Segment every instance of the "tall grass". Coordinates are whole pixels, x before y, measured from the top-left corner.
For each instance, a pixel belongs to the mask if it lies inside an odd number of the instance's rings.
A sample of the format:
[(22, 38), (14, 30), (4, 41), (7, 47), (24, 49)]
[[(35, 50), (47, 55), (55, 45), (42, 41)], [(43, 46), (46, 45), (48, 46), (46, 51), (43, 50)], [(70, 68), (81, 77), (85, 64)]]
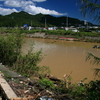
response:
[[(2, 64), (7, 66), (12, 69), (26, 76), (30, 76), (38, 74), (39, 75), (38, 73), (41, 71), (42, 71), (41, 73), (43, 74), (42, 72), (44, 72), (41, 69), (43, 67), (41, 67), (37, 65), (40, 60), (41, 62), (42, 58), (42, 52), (41, 50), (34, 53), (33, 52), (33, 48), (30, 48), (30, 49), (27, 54), (23, 54), (21, 51), (22, 46), (24, 42), (24, 35), (20, 33), (19, 29), (18, 31), (17, 29), (15, 33), (6, 35), (7, 36), (1, 35), (0, 38), (0, 63), (2, 63)], [(49, 70), (48, 68), (47, 70)]]
[(6, 65), (12, 66), (13, 64), (16, 60), (18, 55), (20, 55), (21, 51), (20, 52), (22, 42), (22, 38), (21, 35), (17, 34), (12, 34), (8, 35), (4, 36), (5, 35), (0, 36), (0, 62)]

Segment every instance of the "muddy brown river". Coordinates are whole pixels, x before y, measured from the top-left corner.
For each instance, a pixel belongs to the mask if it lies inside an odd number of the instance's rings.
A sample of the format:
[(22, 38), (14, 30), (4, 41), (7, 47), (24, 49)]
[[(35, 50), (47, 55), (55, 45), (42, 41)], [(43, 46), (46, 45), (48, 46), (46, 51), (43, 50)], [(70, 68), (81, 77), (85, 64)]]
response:
[[(44, 54), (43, 59), (39, 64), (41, 66), (46, 66), (50, 67), (51, 73), (53, 75), (59, 78), (63, 79), (64, 74), (70, 75), (69, 74), (71, 73), (72, 82), (77, 83), (75, 82), (80, 82), (81, 79), (87, 78), (86, 82), (87, 81), (98, 79), (93, 75), (93, 68), (97, 68), (100, 66), (90, 64), (90, 62), (88, 61), (86, 61), (86, 57), (87, 53), (92, 53), (97, 56), (100, 57), (100, 50), (98, 49), (93, 49), (93, 46), (98, 43), (94, 43), (80, 42), (69, 41), (59, 40), (46, 39), (34, 38), (33, 38), (25, 38), (25, 43), (23, 49), (24, 52), (27, 52), (28, 48), (29, 50), (30, 45), (34, 43), (34, 51), (39, 51), (41, 48), (43, 53)], [(100, 45), (99, 43), (98, 45)]]

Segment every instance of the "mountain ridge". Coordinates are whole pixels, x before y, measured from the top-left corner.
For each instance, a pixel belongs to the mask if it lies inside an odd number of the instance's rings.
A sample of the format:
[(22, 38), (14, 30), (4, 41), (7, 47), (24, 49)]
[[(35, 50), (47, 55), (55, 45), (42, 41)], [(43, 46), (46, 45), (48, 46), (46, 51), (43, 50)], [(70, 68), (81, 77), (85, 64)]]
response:
[[(70, 26), (76, 26), (74, 27), (82, 26), (84, 25), (84, 21), (80, 21), (79, 19), (75, 18), (68, 17), (68, 21), (67, 23), (67, 19), (66, 21), (67, 17), (66, 16), (56, 17), (53, 16), (48, 14), (47, 15), (45, 14), (41, 14), (41, 13), (34, 15), (32, 15), (24, 11), (19, 11), (21, 12), (16, 13), (18, 12), (14, 12), (8, 15), (2, 16), (1, 14), (0, 17), (0, 27), (4, 26), (7, 27), (22, 26), (25, 24), (28, 24), (30, 27), (30, 25), (34, 27), (43, 27), (45, 26), (45, 22), (46, 20), (46, 25), (49, 27), (54, 26), (61, 27), (63, 27), (61, 26), (66, 27), (66, 23)], [(92, 23), (88, 22), (89, 25), (93, 25)]]

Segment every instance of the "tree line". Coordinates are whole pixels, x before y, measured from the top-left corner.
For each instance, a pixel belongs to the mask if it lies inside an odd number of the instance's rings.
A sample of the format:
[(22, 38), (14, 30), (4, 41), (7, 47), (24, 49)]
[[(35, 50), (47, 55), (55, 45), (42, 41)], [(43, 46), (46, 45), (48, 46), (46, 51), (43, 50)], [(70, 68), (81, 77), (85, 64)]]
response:
[[(24, 24), (28, 24), (29, 26), (38, 27), (45, 27), (45, 20), (46, 18), (46, 23), (48, 27), (52, 26), (63, 27), (61, 26), (65, 27), (67, 22), (66, 21), (66, 16), (56, 17), (49, 15), (44, 15), (40, 13), (36, 15), (31, 15), (26, 12), (22, 11), (18, 13), (15, 12), (8, 15), (2, 16), (1, 14), (0, 17), (0, 27), (14, 27), (18, 26), (20, 27), (24, 25)], [(84, 21), (80, 21), (79, 19), (68, 17), (68, 25), (70, 26), (74, 26), (79, 27), (77, 26), (82, 26), (84, 25)], [(90, 26), (94, 24), (90, 23), (89, 23)]]

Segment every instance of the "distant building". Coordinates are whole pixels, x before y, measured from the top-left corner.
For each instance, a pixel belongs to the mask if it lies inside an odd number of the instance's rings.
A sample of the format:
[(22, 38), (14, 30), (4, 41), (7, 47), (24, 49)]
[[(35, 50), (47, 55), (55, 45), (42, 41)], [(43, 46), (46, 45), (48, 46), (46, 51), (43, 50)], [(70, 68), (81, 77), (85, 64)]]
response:
[(48, 27), (48, 30), (56, 30), (58, 28), (54, 27)]
[(31, 30), (32, 28), (30, 25), (28, 30)]
[(99, 26), (93, 26), (93, 28), (99, 28)]
[(54, 30), (53, 27), (48, 27), (48, 30)]
[(75, 28), (65, 27), (65, 29), (66, 31), (71, 30), (74, 32), (80, 32)]

